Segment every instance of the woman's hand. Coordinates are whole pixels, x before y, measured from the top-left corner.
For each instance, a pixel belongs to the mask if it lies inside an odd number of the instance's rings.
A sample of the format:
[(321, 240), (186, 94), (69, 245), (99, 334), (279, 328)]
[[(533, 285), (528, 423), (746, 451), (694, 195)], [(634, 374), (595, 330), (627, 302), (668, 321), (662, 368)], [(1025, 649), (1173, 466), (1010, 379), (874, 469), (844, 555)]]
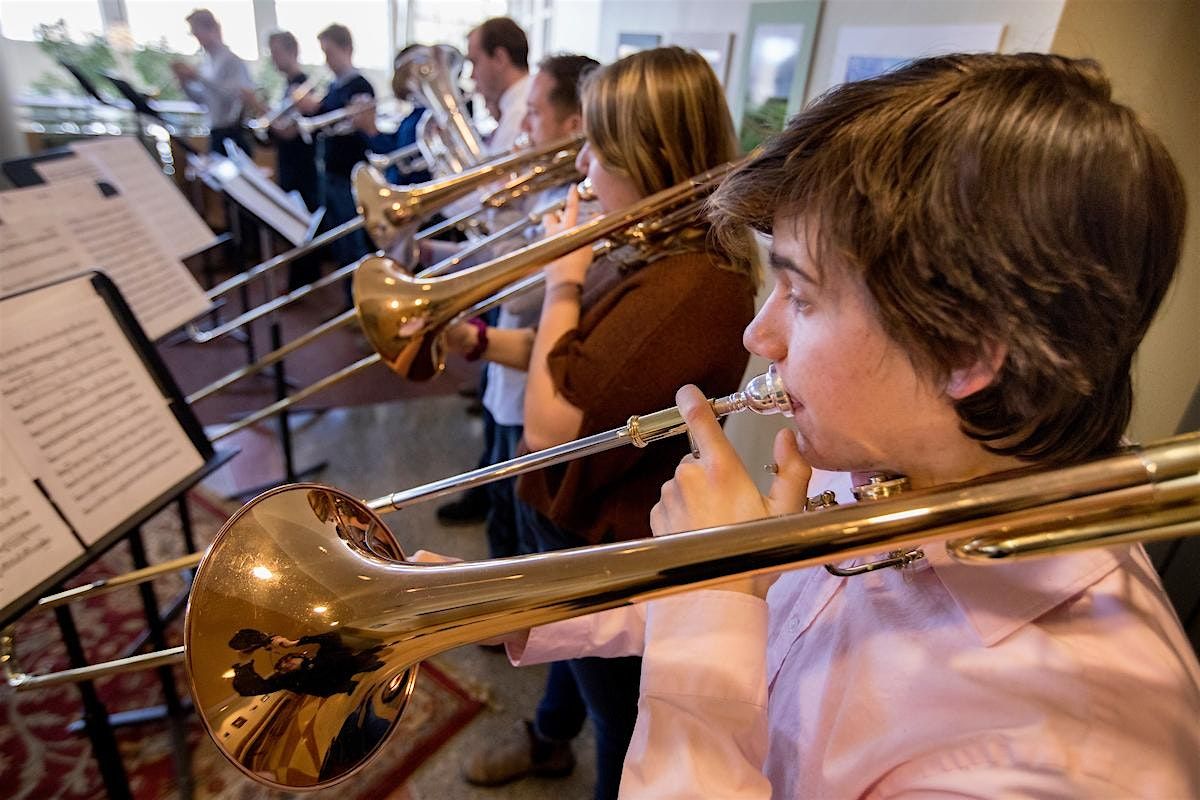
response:
[(446, 328), (444, 338), (446, 346), (452, 351), (464, 357), (474, 351), (478, 345), (479, 337), (479, 330), (476, 325), (466, 322), (458, 322)]
[[(663, 486), (659, 503), (652, 509), (650, 519), (652, 531), (656, 536), (683, 531), (706, 528), (798, 512), (804, 509), (811, 469), (800, 455), (792, 430), (781, 430), (774, 441), (773, 455), (778, 469), (769, 493), (765, 496), (760, 493), (722, 430), (705, 397), (693, 385), (679, 389), (676, 399), (700, 456), (685, 456), (677, 469), (674, 478)], [(764, 596), (777, 575), (766, 575), (732, 581), (720, 587)]]
[[(558, 284), (571, 284), (582, 285), (588, 269), (593, 260), (591, 246), (586, 246), (561, 257), (545, 267), (545, 272), (548, 292)], [(542, 221), (547, 238), (577, 225), (580, 200), (576, 190), (573, 186), (568, 193), (564, 210), (560, 212), (546, 214)]]

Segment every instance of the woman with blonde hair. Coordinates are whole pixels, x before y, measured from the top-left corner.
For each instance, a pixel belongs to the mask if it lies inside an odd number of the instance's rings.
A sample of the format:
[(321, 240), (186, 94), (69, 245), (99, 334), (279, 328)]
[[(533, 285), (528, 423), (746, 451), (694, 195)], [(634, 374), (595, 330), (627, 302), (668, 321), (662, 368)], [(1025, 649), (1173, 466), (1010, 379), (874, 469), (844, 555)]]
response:
[[(525, 406), (525, 445), (533, 451), (622, 425), (630, 415), (671, 405), (676, 387), (693, 382), (712, 395), (737, 390), (748, 359), (740, 334), (753, 315), (756, 276), (749, 250), (718, 244), (698, 213), (696, 222), (661, 248), (633, 259), (592, 259), (590, 247), (564, 257), (546, 267), (546, 296), (537, 329), (497, 331), (485, 342), (484, 358), (528, 366)], [(704, 58), (694, 52), (671, 46), (638, 53), (592, 72), (581, 93), (586, 141), (578, 160), (605, 212), (616, 211), (737, 157), (732, 123), (718, 79)], [(495, 785), (531, 774), (564, 776), (575, 766), (569, 743), (590, 716), (597, 742), (597, 798), (616, 797), (622, 765), (636, 718), (640, 659), (578, 660), (552, 664), (548, 685), (534, 720), (466, 763), (466, 779), (474, 784)], [(528, 550), (542, 551), (649, 536), (649, 513), (663, 484), (689, 449), (679, 440), (646, 449), (624, 448), (521, 477), (517, 487), (520, 531)], [(547, 223), (548, 235), (575, 225), (580, 199), (572, 190), (564, 213)]]

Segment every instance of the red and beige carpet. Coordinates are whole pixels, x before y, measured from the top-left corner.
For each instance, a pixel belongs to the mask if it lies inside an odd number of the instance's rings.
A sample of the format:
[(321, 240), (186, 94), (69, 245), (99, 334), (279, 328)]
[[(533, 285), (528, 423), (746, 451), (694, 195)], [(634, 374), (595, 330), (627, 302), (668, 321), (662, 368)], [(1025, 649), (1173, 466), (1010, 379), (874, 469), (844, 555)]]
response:
[[(104, 797), (104, 788), (85, 733), (70, 734), (66, 727), (81, 715), (79, 691), (68, 685), (18, 694), (5, 687), (0, 690), (0, 795), (15, 800), (78, 799)], [(347, 799), (404, 798), (403, 782), (427, 758), (471, 720), (483, 705), (443, 670), (429, 663), (423, 666), (414, 696), (396, 732), (375, 761), (344, 784), (306, 796)], [(179, 783), (168, 725), (163, 721), (119, 729), (118, 742), (134, 798), (147, 800), (178, 796)], [(141, 603), (135, 588), (96, 597), (73, 609), (89, 657), (93, 663), (115, 657), (144, 629)], [(284, 797), (249, 781), (218, 753), (193, 715), (187, 730), (195, 797), (234, 800)], [(32, 674), (64, 668), (68, 660), (51, 613), (28, 614), (16, 626), (21, 667)], [(96, 688), (110, 713), (156, 705), (164, 701), (157, 674), (143, 671), (100, 679)], [(183, 553), (173, 506), (142, 528), (152, 564)], [(192, 514), (198, 542), (209, 542), (230, 510), (201, 495), (193, 495)], [(68, 584), (75, 585), (103, 576), (119, 574), (131, 568), (124, 546), (120, 544)], [(161, 605), (183, 590), (182, 579), (172, 576), (154, 582)], [(183, 668), (175, 668), (177, 686), (186, 693)], [(178, 621), (172, 628), (173, 645), (182, 641)]]

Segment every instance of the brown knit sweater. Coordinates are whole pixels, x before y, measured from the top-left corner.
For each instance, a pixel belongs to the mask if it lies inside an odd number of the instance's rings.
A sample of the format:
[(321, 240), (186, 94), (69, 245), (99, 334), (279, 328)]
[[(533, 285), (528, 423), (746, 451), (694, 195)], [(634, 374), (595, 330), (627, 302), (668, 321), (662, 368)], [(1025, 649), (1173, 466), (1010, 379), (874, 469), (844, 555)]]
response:
[[(577, 439), (623, 425), (631, 415), (648, 413), (672, 406), (677, 388), (693, 382), (710, 397), (736, 391), (749, 358), (740, 339), (754, 312), (754, 289), (751, 277), (718, 267), (711, 252), (687, 252), (666, 256), (628, 274), (599, 282), (609, 287), (594, 303), (587, 295), (579, 327), (561, 337), (549, 355), (549, 367), (558, 393), (584, 412)], [(623, 447), (524, 475), (517, 482), (517, 495), (560, 527), (578, 535), (583, 542), (596, 543), (650, 537), (649, 513), (682, 457), (689, 451), (686, 435), (650, 444), (647, 448)], [(599, 261), (591, 270), (616, 268)]]

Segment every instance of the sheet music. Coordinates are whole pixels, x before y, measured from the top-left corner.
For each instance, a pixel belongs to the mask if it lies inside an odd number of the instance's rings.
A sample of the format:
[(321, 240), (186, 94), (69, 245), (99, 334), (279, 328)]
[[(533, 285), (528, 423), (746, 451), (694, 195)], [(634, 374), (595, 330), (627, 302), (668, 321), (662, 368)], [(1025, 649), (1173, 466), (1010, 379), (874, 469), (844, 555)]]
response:
[(47, 183), (52, 183), (82, 178), (93, 180), (113, 180), (112, 176), (105, 173), (94, 161), (83, 158), (76, 154), (71, 154), (58, 158), (35, 162), (33, 166), (37, 174)]
[(84, 553), (84, 548), (38, 488), (6, 438), (0, 433), (0, 608), (4, 607), (35, 587)]
[(41, 285), (51, 278), (75, 274), (88, 269), (89, 258), (75, 239), (63, 227), (56, 218), (46, 215), (35, 216), (23, 213), (14, 217), (6, 207), (4, 195), (0, 193), (0, 295)]
[[(37, 285), (79, 272), (80, 264), (68, 257), (70, 246), (63, 243), (72, 239), (86, 255), (85, 268), (100, 268), (112, 278), (150, 338), (156, 339), (203, 313), (210, 303), (193, 275), (150, 234), (121, 195), (103, 192), (99, 185), (85, 180), (74, 180), (0, 193), (0, 219), (5, 223), (0, 232), (0, 290), (7, 291), (26, 287), (36, 272), (29, 260), (38, 260), (49, 271), (33, 282)], [(9, 239), (16, 237), (23, 243), (20, 251), (8, 251)], [(47, 219), (57, 221), (57, 228), (48, 227)], [(33, 238), (36, 229), (45, 238)]]
[(302, 244), (306, 240), (311, 216), (306, 212), (301, 212), (287, 195), (258, 171), (257, 165), (241, 166), (228, 158), (210, 159), (208, 167), (208, 175), (217, 181), (227, 194), (294, 245)]
[(86, 545), (94, 543), (138, 510), (201, 467), (204, 461), (175, 417), (163, 395), (88, 276), (5, 300), (0, 309), (0, 406), (5, 434), (32, 476), (38, 478)]
[(189, 255), (210, 245), (215, 238), (212, 231), (187, 200), (177, 186), (164, 174), (159, 166), (136, 138), (129, 136), (116, 136), (72, 143), (71, 148), (80, 158), (90, 162), (110, 175), (135, 211), (167, 251), (178, 257)]

